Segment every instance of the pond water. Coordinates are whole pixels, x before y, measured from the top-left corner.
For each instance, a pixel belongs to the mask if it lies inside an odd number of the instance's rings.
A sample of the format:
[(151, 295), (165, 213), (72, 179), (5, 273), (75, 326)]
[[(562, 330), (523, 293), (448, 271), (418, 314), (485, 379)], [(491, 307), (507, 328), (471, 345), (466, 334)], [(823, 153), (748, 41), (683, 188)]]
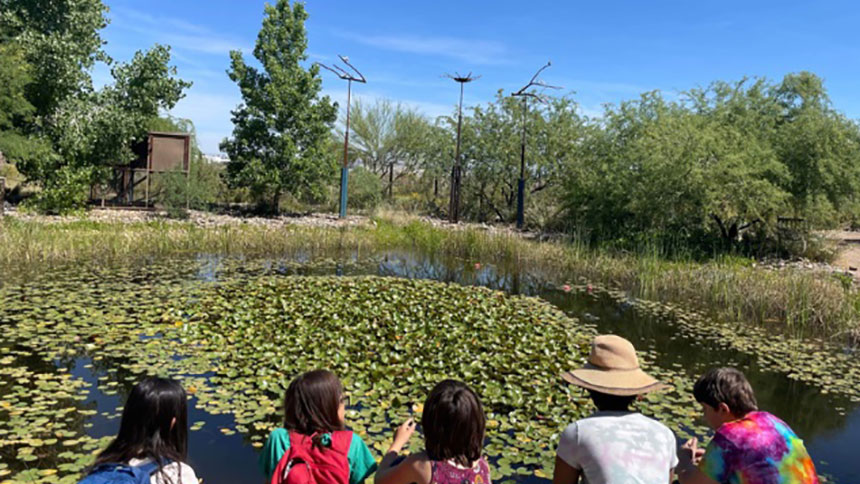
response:
[[(712, 366), (731, 365), (744, 370), (756, 391), (760, 407), (781, 417), (803, 438), (820, 472), (828, 477), (828, 482), (851, 483), (860, 481), (860, 466), (856, 461), (856, 449), (860, 448), (860, 409), (850, 396), (833, 393), (823, 393), (819, 387), (791, 379), (784, 373), (765, 367), (755, 355), (705, 344), (679, 330), (673, 319), (636, 311), (633, 305), (601, 293), (561, 291), (557, 275), (540, 274), (522, 268), (476, 265), (475, 261), (454, 260), (403, 251), (394, 251), (380, 255), (369, 262), (358, 261), (354, 255), (343, 255), (330, 263), (308, 267), (294, 262), (307, 262), (313, 257), (300, 255), (290, 260), (274, 260), (255, 265), (270, 272), (287, 275), (374, 275), (443, 281), (466, 285), (480, 285), (514, 294), (538, 296), (571, 315), (596, 326), (599, 332), (619, 334), (631, 340), (639, 350), (649, 350), (655, 357), (649, 366), (671, 369), (694, 379), (704, 370)], [(256, 465), (259, 443), (246, 434), (221, 430), (237, 426), (231, 414), (202, 411), (193, 398), (189, 408), (189, 423), (206, 422), (189, 434), (190, 462), (206, 484), (258, 482), (262, 479)], [(86, 382), (88, 393), (77, 405), (93, 411), (79, 424), (90, 437), (101, 438), (116, 434), (122, 402), (137, 376), (121, 369), (126, 366), (112, 356), (98, 361), (70, 352), (69, 357), (47, 365), (35, 355), (24, 362), (31, 371), (60, 371)], [(179, 277), (189, 281), (218, 281), (229, 271), (241, 271), (242, 264), (228, 264), (216, 256), (176, 262), (186, 268)], [(152, 284), (145, 274), (137, 276), (132, 269), (129, 280), (142, 286)], [(13, 455), (0, 454), (10, 469), (21, 469)], [(534, 483), (548, 480), (532, 476), (518, 476), (515, 481)], [(104, 381), (116, 381), (115, 391), (105, 391)], [(0, 337), (0, 341), (8, 348), (15, 344)], [(3, 320), (3, 311), (0, 307), (0, 325)]]

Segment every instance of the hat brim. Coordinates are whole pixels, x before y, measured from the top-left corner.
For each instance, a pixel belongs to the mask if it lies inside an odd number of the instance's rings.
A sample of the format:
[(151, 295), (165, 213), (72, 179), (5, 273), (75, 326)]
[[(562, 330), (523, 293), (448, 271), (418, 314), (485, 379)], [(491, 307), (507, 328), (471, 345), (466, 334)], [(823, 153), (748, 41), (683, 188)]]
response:
[(562, 378), (569, 383), (588, 389), (611, 395), (622, 396), (633, 396), (667, 389), (669, 386), (655, 379), (640, 369), (628, 370), (608, 370), (597, 368), (588, 364), (583, 368), (562, 373)]

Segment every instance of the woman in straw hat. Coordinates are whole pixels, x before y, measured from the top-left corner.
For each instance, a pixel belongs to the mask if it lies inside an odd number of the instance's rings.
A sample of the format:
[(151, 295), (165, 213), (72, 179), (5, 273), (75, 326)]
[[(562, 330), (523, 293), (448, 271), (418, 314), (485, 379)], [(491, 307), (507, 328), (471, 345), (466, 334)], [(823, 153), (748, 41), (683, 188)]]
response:
[(576, 484), (581, 477), (590, 484), (616, 484), (620, 483), (663, 484), (670, 482), (673, 470), (677, 463), (676, 440), (672, 431), (664, 425), (628, 408), (639, 395), (667, 387), (640, 369), (634, 346), (626, 339), (613, 335), (601, 335), (594, 339), (587, 364), (582, 368), (561, 374), (565, 381), (587, 389), (598, 410), (590, 416), (572, 423), (562, 433), (558, 447), (553, 484)]

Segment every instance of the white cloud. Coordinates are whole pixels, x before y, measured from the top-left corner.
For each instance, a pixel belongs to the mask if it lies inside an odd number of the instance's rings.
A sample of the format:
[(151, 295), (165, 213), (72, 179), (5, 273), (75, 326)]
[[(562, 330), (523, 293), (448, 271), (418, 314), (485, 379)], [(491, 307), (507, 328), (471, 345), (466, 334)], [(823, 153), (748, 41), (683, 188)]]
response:
[(217, 153), (219, 144), (223, 138), (229, 136), (232, 131), (231, 112), (242, 101), (237, 91), (235, 95), (226, 95), (197, 92), (192, 89), (171, 111), (170, 114), (177, 117), (190, 119), (195, 125), (197, 131), (198, 143), (204, 153)]
[(499, 42), (493, 41), (447, 37), (434, 37), (407, 35), (368, 35), (349, 33), (336, 34), (362, 44), (382, 49), (424, 55), (430, 55), (451, 58), (472, 64), (495, 65), (509, 63), (509, 52), (505, 45)]
[[(373, 91), (365, 91), (357, 92), (353, 91), (352, 96), (353, 104), (357, 99), (363, 103), (372, 104), (379, 100), (386, 99), (413, 109), (423, 114), (432, 120), (439, 116), (447, 115), (451, 114), (454, 108), (453, 104), (436, 103), (405, 98), (402, 98)], [(324, 89), (321, 94), (327, 95), (334, 101), (338, 102), (343, 114), (346, 105), (347, 93), (346, 89), (340, 90), (336, 90)]]
[(118, 19), (122, 22), (129, 21), (136, 21), (146, 23), (150, 25), (163, 27), (167, 25), (179, 30), (204, 34), (212, 32), (208, 28), (175, 17), (157, 16), (133, 8), (123, 7), (118, 8), (111, 8), (114, 19)]
[(147, 36), (157, 42), (170, 45), (176, 49), (209, 54), (225, 54), (232, 50), (241, 50), (249, 53), (253, 48), (248, 44), (213, 31), (205, 26), (194, 24), (182, 19), (166, 16), (155, 16), (134, 9), (124, 8), (112, 9), (112, 24), (118, 28)]
[(158, 35), (157, 40), (176, 48), (191, 51), (210, 54), (226, 54), (233, 50), (237, 50), (245, 52), (249, 52), (254, 49), (249, 45), (245, 44), (213, 34), (172, 34), (163, 32)]
[(203, 153), (212, 155), (220, 153), (219, 145), (226, 137), (230, 136), (231, 131), (224, 132), (220, 130), (210, 131), (202, 130), (198, 130), (196, 136), (198, 145)]

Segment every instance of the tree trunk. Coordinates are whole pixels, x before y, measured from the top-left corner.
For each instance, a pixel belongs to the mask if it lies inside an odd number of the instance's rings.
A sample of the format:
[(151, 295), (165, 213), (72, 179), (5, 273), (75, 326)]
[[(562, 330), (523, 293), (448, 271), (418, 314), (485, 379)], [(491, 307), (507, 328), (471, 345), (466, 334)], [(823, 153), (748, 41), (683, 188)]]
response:
[(275, 215), (279, 215), (279, 207), (281, 195), (280, 189), (276, 189), (273, 195), (272, 203), (269, 210), (271, 214)]
[(390, 202), (392, 199), (393, 193), (394, 171), (394, 163), (391, 163), (389, 169), (389, 175), (388, 198)]

